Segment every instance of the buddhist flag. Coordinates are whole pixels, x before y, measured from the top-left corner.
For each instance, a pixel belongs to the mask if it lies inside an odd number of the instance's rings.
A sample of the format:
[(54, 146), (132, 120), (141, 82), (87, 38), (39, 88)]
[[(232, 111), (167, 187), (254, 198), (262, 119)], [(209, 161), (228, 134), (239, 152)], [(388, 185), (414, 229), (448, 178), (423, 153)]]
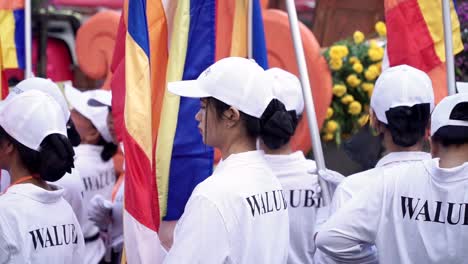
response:
[(24, 11), (24, 0), (0, 0), (0, 42), (3, 48), (0, 55), (3, 59), (3, 65), (4, 69), (13, 69), (18, 68), (25, 69), (25, 50)]

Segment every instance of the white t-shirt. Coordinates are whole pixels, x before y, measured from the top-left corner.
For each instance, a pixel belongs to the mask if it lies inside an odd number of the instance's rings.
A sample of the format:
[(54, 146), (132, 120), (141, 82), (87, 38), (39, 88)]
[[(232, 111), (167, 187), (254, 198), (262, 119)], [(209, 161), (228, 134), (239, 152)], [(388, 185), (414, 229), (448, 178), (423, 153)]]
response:
[(415, 162), (383, 169), (378, 181), (358, 195), (335, 214), (323, 227), (317, 237), (317, 245), (327, 253), (339, 258), (350, 260), (355, 259), (353, 248), (358, 247), (360, 243), (375, 243), (379, 251), (379, 262), (383, 264), (388, 263), (466, 263), (468, 259), (468, 252), (465, 247), (468, 243), (468, 236), (466, 230), (468, 223), (468, 193), (465, 188), (468, 184), (468, 162), (455, 168), (445, 169), (439, 167), (438, 159)]
[(79, 224), (70, 206), (62, 197), (63, 191), (60, 187), (51, 185), (56, 190), (48, 191), (34, 185), (25, 183), (11, 186), (0, 198), (0, 263), (16, 263), (20, 264), (29, 263), (61, 263), (82, 263), (84, 251), (84, 244), (83, 235)]
[(81, 226), (83, 226), (87, 218), (87, 214), (83, 199), (84, 193), (84, 187), (83, 182), (80, 175), (76, 169), (72, 169), (71, 173), (66, 173), (61, 179), (57, 181), (52, 183), (58, 185), (64, 189), (63, 197), (71, 206)]
[(189, 263), (234, 263), (238, 264), (249, 263), (285, 263), (287, 259), (289, 240), (289, 224), (287, 208), (287, 204), (284, 199), (282, 187), (266, 162), (262, 151), (251, 151), (238, 154), (232, 154), (217, 167), (213, 174), (195, 188), (186, 206), (184, 214), (178, 222), (174, 233), (174, 243), (164, 262), (180, 264)]
[(316, 165), (314, 161), (306, 159), (301, 151), (296, 152), (288, 155), (264, 155), (271, 168), (278, 178), (283, 188), (285, 197), (289, 207), (288, 208), (290, 224), (290, 235), (288, 259), (287, 263), (314, 263), (315, 244), (313, 239), (311, 239), (316, 231), (317, 217), (321, 202), (320, 194), (317, 192), (319, 187), (318, 176), (307, 172), (315, 169)]
[[(82, 144), (75, 148), (75, 167), (80, 173), (84, 186), (84, 203), (86, 208), (89, 207), (90, 200), (97, 194), (102, 195), (105, 199), (111, 200), (112, 190), (116, 180), (114, 165), (112, 159), (106, 162), (101, 159), (101, 154), (103, 147), (95, 145)], [(99, 263), (105, 253), (105, 246), (103, 240), (99, 238), (97, 239), (86, 243), (86, 251), (84, 263), (93, 264)], [(87, 218), (82, 228), (85, 240), (92, 238), (99, 234), (99, 229), (92, 221)]]

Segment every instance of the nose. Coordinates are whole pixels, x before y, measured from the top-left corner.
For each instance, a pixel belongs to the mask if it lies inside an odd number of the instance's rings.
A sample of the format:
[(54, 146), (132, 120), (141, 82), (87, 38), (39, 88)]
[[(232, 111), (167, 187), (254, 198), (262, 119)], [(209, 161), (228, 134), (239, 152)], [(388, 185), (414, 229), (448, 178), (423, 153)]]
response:
[(199, 122), (201, 122), (201, 111), (202, 113), (201, 109), (196, 113), (195, 117), (195, 121), (196, 120)]

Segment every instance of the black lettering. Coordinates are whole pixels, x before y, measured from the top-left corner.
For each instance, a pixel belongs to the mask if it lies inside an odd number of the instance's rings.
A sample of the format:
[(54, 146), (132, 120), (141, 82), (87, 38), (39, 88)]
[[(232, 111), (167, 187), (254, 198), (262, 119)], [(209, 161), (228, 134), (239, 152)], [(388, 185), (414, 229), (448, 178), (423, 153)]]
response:
[(265, 214), (266, 212), (265, 202), (263, 197), (261, 194), (260, 197), (262, 205), (262, 213), (260, 214)]
[[(272, 205), (271, 209), (270, 211), (270, 206), (268, 205), (270, 205), (268, 192), (265, 192), (266, 200), (267, 211), (268, 213), (273, 212), (273, 207)], [(274, 196), (274, 192), (272, 192), (273, 194)]]
[(83, 181), (85, 186), (85, 190), (88, 191), (93, 189), (93, 186), (92, 181), (90, 177), (87, 177), (83, 178)]
[(57, 228), (57, 226), (53, 226), (54, 231), (55, 235), (55, 244), (58, 246), (63, 245), (63, 244), (59, 239)]
[(287, 208), (287, 204), (286, 200), (284, 196), (283, 190), (280, 190), (281, 195), (283, 202), (284, 207), (285, 211)]
[(34, 248), (36, 250), (38, 245), (37, 241), (39, 241), (42, 248), (44, 247), (44, 241), (41, 234), (40, 229), (38, 229), (28, 232), (31, 234), (33, 242)]
[(437, 205), (436, 206), (436, 211), (434, 219), (434, 222), (441, 223), (445, 223), (445, 221), (440, 221), (440, 219), (442, 203), (441, 201), (436, 201)]
[(314, 206), (315, 202), (313, 198), (313, 196), (314, 192), (311, 190), (305, 190), (305, 194), (304, 207), (310, 207)]
[[(48, 228), (44, 229), (46, 230), (46, 239), (44, 245), (45, 248), (50, 247), (51, 247), (55, 246), (53, 242), (52, 237)], [(48, 247), (48, 243), (49, 241), (49, 245)]]
[(464, 221), (463, 225), (468, 225), (468, 204), (464, 203)]
[(73, 224), (71, 224), (72, 230), (72, 234), (73, 242), (71, 243), (76, 244), (78, 243), (78, 235), (75, 229), (75, 225)]
[(70, 244), (72, 238), (71, 237), (70, 235), (68, 241), (67, 238), (67, 227), (66, 225), (62, 225), (64, 238), (64, 242), (66, 245)]
[[(246, 199), (251, 209), (252, 216), (255, 216), (255, 212), (257, 209), (259, 215), (260, 213), (260, 207), (258, 202), (255, 196), (255, 195), (250, 196), (252, 197), (247, 197)], [(253, 204), (250, 199), (252, 198), (253, 202)]]
[(415, 206), (414, 208), (413, 205), (413, 199), (414, 198), (401, 196), (401, 203), (403, 218), (406, 216), (407, 210), (407, 208), (409, 213), (409, 217), (411, 220), (413, 216), (416, 208), (419, 203), (420, 199), (418, 199), (418, 201)]
[(448, 206), (447, 222), (450, 224), (453, 225), (459, 224), (457, 223), (460, 221), (461, 211), (461, 203), (459, 207), (458, 220), (455, 222), (452, 221), (453, 208), (455, 204), (456, 203), (450, 203), (449, 201)]
[(421, 208), (415, 219), (415, 220), (419, 220), (419, 216), (422, 215), (424, 215), (425, 219), (424, 221), (431, 221), (429, 213), (429, 207), (428, 202), (427, 200)]
[[(300, 203), (302, 190), (290, 190), (290, 204), (292, 208), (296, 208), (299, 207)], [(297, 202), (295, 205), (294, 193), (297, 193), (295, 192), (299, 192), (299, 194), (297, 198)]]
[(276, 211), (279, 211), (281, 208), (281, 204), (277, 199), (277, 194), (279, 194), (279, 193), (278, 189), (277, 191), (274, 191), (274, 202)]

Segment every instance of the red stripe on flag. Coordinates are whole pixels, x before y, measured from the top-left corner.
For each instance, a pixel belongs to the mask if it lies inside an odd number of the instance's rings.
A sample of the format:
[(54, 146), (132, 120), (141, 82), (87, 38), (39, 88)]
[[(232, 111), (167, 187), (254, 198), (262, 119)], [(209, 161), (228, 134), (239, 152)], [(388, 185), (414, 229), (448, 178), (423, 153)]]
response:
[(442, 63), (436, 53), (434, 43), (417, 1), (418, 0), (406, 0), (391, 9), (386, 11), (387, 33), (388, 38), (387, 49), (390, 65), (391, 66), (406, 64), (427, 72)]

